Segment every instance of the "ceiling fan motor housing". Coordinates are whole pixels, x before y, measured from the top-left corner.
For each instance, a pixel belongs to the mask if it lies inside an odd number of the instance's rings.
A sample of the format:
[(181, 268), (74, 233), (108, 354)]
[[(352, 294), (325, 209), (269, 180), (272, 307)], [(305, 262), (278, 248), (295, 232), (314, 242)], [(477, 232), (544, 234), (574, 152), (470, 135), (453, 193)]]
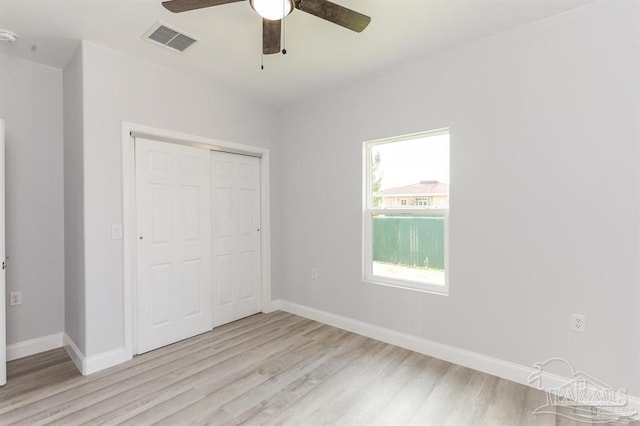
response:
[(293, 0), (250, 0), (251, 7), (263, 18), (269, 20), (279, 20), (290, 14), (293, 10)]

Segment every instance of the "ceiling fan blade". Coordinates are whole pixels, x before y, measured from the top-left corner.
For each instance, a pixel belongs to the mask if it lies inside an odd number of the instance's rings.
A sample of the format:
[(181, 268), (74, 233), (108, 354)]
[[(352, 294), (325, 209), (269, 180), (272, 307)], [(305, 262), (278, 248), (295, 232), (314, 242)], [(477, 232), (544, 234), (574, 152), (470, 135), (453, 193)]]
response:
[(367, 27), (371, 20), (371, 17), (362, 14), (331, 2), (327, 0), (295, 0), (295, 6), (296, 8), (356, 32), (361, 32)]
[(175, 13), (183, 12), (192, 10), (231, 3), (245, 0), (170, 0), (162, 2), (162, 5), (168, 10)]
[(280, 52), (281, 34), (281, 20), (271, 20), (263, 19), (263, 54), (274, 54)]

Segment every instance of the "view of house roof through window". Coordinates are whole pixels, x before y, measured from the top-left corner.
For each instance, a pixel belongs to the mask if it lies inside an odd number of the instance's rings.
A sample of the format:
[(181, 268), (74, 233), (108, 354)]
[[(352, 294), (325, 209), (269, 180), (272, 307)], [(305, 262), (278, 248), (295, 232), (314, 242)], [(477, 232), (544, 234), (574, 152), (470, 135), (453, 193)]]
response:
[(449, 184), (435, 180), (421, 181), (414, 184), (380, 190), (379, 192), (381, 199), (381, 208), (394, 208), (398, 206), (398, 201), (407, 200), (403, 205), (408, 207), (412, 207), (440, 209), (448, 208), (449, 204)]

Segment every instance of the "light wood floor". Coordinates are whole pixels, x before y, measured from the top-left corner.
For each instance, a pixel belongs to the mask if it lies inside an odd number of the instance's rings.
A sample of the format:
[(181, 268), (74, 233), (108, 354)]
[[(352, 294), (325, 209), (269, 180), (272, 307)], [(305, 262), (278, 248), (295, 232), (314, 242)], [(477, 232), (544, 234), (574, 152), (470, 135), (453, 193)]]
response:
[(128, 424), (133, 425), (160, 424), (180, 425), (197, 424), (378, 425), (576, 425), (560, 416), (532, 416), (532, 410), (546, 402), (543, 392), (286, 313), (277, 313), (256, 315), (218, 328), (213, 331), (137, 357), (132, 361), (87, 377), (81, 376), (62, 348), (8, 363), (8, 384), (0, 390), (0, 424)]

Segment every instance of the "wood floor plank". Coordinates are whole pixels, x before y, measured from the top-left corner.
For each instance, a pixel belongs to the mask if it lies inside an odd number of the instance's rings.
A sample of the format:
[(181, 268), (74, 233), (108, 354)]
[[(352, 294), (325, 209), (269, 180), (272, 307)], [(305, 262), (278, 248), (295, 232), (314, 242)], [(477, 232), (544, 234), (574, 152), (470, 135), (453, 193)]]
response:
[[(295, 350), (286, 356), (280, 359), (273, 360), (271, 364), (267, 364), (258, 371), (266, 376), (266, 380), (258, 385), (225, 403), (208, 417), (214, 417), (222, 411), (237, 419), (255, 406), (260, 406), (264, 400), (277, 394), (284, 388), (308, 373), (314, 370), (335, 354), (336, 349), (328, 348), (320, 341), (311, 340), (307, 345)], [(339, 330), (326, 327), (325, 331), (331, 334), (339, 334)]]
[(473, 373), (472, 370), (456, 365), (452, 365), (442, 377), (430, 393), (428, 398), (422, 402), (409, 421), (413, 424), (442, 424), (446, 423), (447, 419), (454, 411), (459, 400), (461, 391), (467, 387)]
[[(193, 396), (193, 404), (209, 392), (207, 384), (212, 382), (216, 388), (223, 388), (243, 374), (248, 375), (255, 370), (255, 362), (265, 363), (265, 360), (259, 360), (247, 353), (228, 359), (221, 363), (217, 363), (210, 368), (201, 370), (178, 381), (174, 380), (170, 385), (161, 388), (162, 390), (135, 400), (135, 395), (122, 395), (132, 401), (117, 410), (104, 414), (91, 421), (122, 421), (167, 400), (171, 394), (183, 394), (187, 388)], [(284, 339), (276, 339), (257, 348), (263, 357), (280, 359), (283, 354), (290, 352), (291, 348), (295, 348), (298, 340), (306, 338), (302, 335), (293, 333)], [(305, 329), (318, 329), (323, 325), (310, 321), (305, 321)], [(114, 401), (112, 400), (107, 402), (106, 407), (112, 406)]]
[[(10, 409), (14, 410), (27, 404), (34, 403), (53, 394), (59, 394), (69, 391), (78, 393), (83, 390), (79, 387), (92, 383), (99, 383), (104, 386), (122, 381), (127, 378), (137, 374), (142, 374), (154, 368), (169, 365), (177, 359), (181, 359), (193, 353), (195, 349), (202, 351), (211, 347), (222, 350), (231, 344), (249, 341), (264, 334), (273, 332), (274, 328), (285, 328), (300, 323), (301, 319), (289, 314), (282, 315), (270, 314), (258, 318), (250, 317), (246, 324), (239, 324), (234, 323), (174, 345), (164, 347), (140, 357), (136, 357), (131, 361), (85, 378), (78, 373), (69, 380), (52, 383), (48, 386), (39, 389), (35, 392), (27, 394), (17, 391), (7, 394), (9, 387), (0, 388), (0, 415)], [(9, 380), (17, 386), (24, 381), (14, 379), (9, 373)], [(73, 368), (71, 361), (67, 358), (67, 368)], [(256, 323), (260, 318), (264, 321)], [(99, 390), (93, 387), (93, 391)]]
[[(176, 405), (173, 400), (164, 401), (154, 406), (152, 410), (148, 410), (138, 414), (126, 421), (126, 424), (147, 424), (156, 423), (163, 419), (183, 410), (190, 405), (199, 401), (205, 397), (200, 390), (196, 391), (194, 389), (194, 394), (198, 396), (196, 397), (192, 395), (192, 402), (188, 404), (186, 399), (181, 399), (181, 403)], [(346, 334), (346, 332), (319, 324), (315, 324), (317, 325), (316, 329), (302, 334), (308, 337), (312, 340), (323, 334)]]
[(519, 423), (523, 425), (534, 426), (555, 426), (556, 422), (555, 416), (547, 414), (534, 414), (535, 410), (547, 403), (547, 394), (540, 390), (533, 388), (527, 388), (525, 391), (525, 400)]
[(452, 364), (434, 358), (423, 357), (417, 365), (414, 376), (409, 380), (405, 384), (387, 405), (383, 413), (379, 415), (372, 424), (383, 426), (391, 424), (408, 424), (422, 404), (427, 400), (438, 383), (452, 366)]
[[(259, 403), (250, 407), (245, 407), (241, 414), (235, 416), (232, 422), (221, 422), (226, 425), (239, 424), (258, 424), (273, 423), (273, 419), (296, 404), (298, 400), (314, 389), (327, 378), (370, 349), (365, 345), (373, 343), (364, 337), (341, 331), (340, 336), (334, 343), (326, 346), (325, 356), (316, 363), (309, 365), (304, 374), (281, 389), (276, 389), (264, 395)], [(221, 408), (225, 410), (226, 406)]]
[[(309, 341), (307, 346), (303, 346), (297, 350), (292, 347), (286, 348), (287, 353), (256, 360), (259, 368), (246, 369), (235, 376), (235, 382), (222, 388), (218, 383), (200, 387), (206, 397), (187, 410), (189, 417), (200, 423), (206, 423), (209, 419), (214, 418), (221, 413), (220, 407), (231, 402), (236, 399), (244, 396), (258, 386), (263, 384), (276, 375), (283, 374), (288, 367), (304, 360), (313, 362), (314, 353), (318, 351), (320, 345)], [(165, 422), (169, 424), (179, 421), (183, 413), (166, 418)], [(284, 375), (281, 380), (286, 381), (288, 376)]]
[(369, 384), (362, 398), (352, 401), (352, 405), (347, 409), (341, 420), (344, 420), (344, 424), (363, 425), (370, 425), (385, 411), (388, 404), (400, 391), (419, 369), (418, 365), (420, 361), (424, 360), (424, 356), (414, 352), (406, 351), (407, 356), (403, 358), (399, 364), (393, 368), (388, 370), (376, 380)]
[[(82, 377), (77, 368), (69, 358), (64, 349), (58, 349), (52, 352), (52, 356), (61, 361), (58, 363), (35, 368), (32, 373), (18, 376), (9, 375), (9, 380), (15, 381), (15, 385), (11, 389), (11, 396), (8, 392), (8, 389), (0, 388), (0, 400), (6, 408), (0, 411), (8, 410), (7, 406), (15, 407), (26, 404), (29, 400), (28, 396), (57, 389), (57, 384)], [(64, 353), (64, 358), (60, 358), (60, 352)]]
[(59, 348), (16, 360), (9, 363), (7, 367), (7, 375), (16, 379), (26, 375), (32, 375), (47, 367), (57, 365), (63, 362), (68, 361), (68, 357), (66, 353), (63, 349)]
[(0, 425), (162, 425), (321, 425), (465, 425), (518, 426), (585, 425), (565, 417), (571, 412), (536, 416), (532, 412), (546, 401), (546, 394), (540, 391), (283, 312), (252, 316), (178, 343), (138, 356), (126, 363), (86, 377), (81, 376), (62, 348), (8, 363), (8, 384), (0, 389)]
[(446, 421), (446, 425), (455, 426), (465, 424), (476, 424), (481, 423), (490, 402), (494, 398), (497, 385), (499, 379), (497, 377), (474, 371), (466, 385), (455, 399), (455, 406), (448, 415)]
[[(74, 394), (62, 403), (55, 403), (53, 407), (30, 416), (32, 420), (37, 422), (43, 419), (55, 420), (61, 418), (65, 418), (61, 423), (71, 423), (72, 417), (81, 424), (94, 417), (123, 404), (138, 395), (143, 395), (147, 392), (163, 388), (173, 382), (177, 382), (181, 386), (193, 386), (193, 381), (202, 380), (219, 379), (219, 372), (233, 371), (234, 367), (252, 362), (248, 357), (251, 352), (247, 349), (258, 349), (267, 353), (279, 350), (282, 345), (296, 339), (298, 336), (283, 329), (275, 329), (270, 333), (266, 333), (247, 342), (234, 345), (218, 352), (214, 347), (209, 350), (199, 350), (183, 358), (181, 363), (167, 370), (164, 365), (110, 385), (95, 393)], [(312, 321), (303, 320), (299, 322), (309, 327), (316, 326)], [(81, 410), (82, 414), (77, 413)]]
[(315, 418), (315, 423), (328, 423), (331, 417), (323, 409), (345, 391), (344, 386), (358, 381), (363, 370), (374, 368), (374, 364), (385, 359), (394, 348), (378, 342), (372, 344), (366, 343), (370, 346), (365, 353), (353, 359), (331, 375), (325, 378), (319, 385), (299, 399), (295, 405), (295, 410), (288, 410), (272, 421), (277, 424), (288, 422), (292, 424), (307, 424), (312, 422), (311, 418)]
[(500, 425), (518, 424), (521, 417), (521, 412), (525, 404), (526, 387), (522, 385), (509, 381), (503, 379), (499, 379), (496, 389), (496, 393), (494, 399), (490, 402), (484, 417), (484, 422)]
[[(344, 424), (349, 413), (357, 406), (359, 401), (365, 401), (372, 396), (371, 391), (376, 382), (387, 375), (389, 371), (394, 371), (409, 354), (410, 352), (404, 349), (386, 345), (380, 353), (380, 357), (368, 359), (366, 363), (362, 364), (354, 362), (349, 368), (341, 371), (334, 379), (344, 381), (344, 386), (335, 390), (339, 394), (338, 398), (334, 397), (325, 399), (317, 409), (307, 417), (307, 421), (316, 420), (325, 424)], [(349, 374), (351, 378), (345, 381), (343, 376)], [(328, 386), (336, 386), (329, 381)]]
[[(217, 362), (222, 362), (279, 336), (284, 336), (290, 334), (288, 328), (301, 324), (309, 324), (308, 320), (293, 316), (289, 316), (278, 321), (271, 326), (260, 330), (260, 334), (249, 333), (241, 338), (235, 339), (222, 339), (222, 342), (205, 342), (194, 348), (188, 346), (184, 353), (181, 349), (167, 357), (163, 356), (150, 357), (148, 362), (132, 362), (129, 368), (121, 369), (118, 374), (106, 374), (79, 378), (70, 381), (68, 386), (63, 385), (53, 394), (49, 396), (43, 401), (39, 399), (28, 404), (19, 404), (13, 407), (13, 412), (6, 415), (0, 409), (0, 416), (8, 422), (20, 421), (22, 416), (31, 418), (33, 422), (43, 418), (53, 419), (76, 407), (83, 407), (122, 392), (132, 386), (148, 382), (173, 371), (176, 358), (180, 360), (182, 368), (214, 356)], [(22, 408), (19, 412), (15, 408)]]

